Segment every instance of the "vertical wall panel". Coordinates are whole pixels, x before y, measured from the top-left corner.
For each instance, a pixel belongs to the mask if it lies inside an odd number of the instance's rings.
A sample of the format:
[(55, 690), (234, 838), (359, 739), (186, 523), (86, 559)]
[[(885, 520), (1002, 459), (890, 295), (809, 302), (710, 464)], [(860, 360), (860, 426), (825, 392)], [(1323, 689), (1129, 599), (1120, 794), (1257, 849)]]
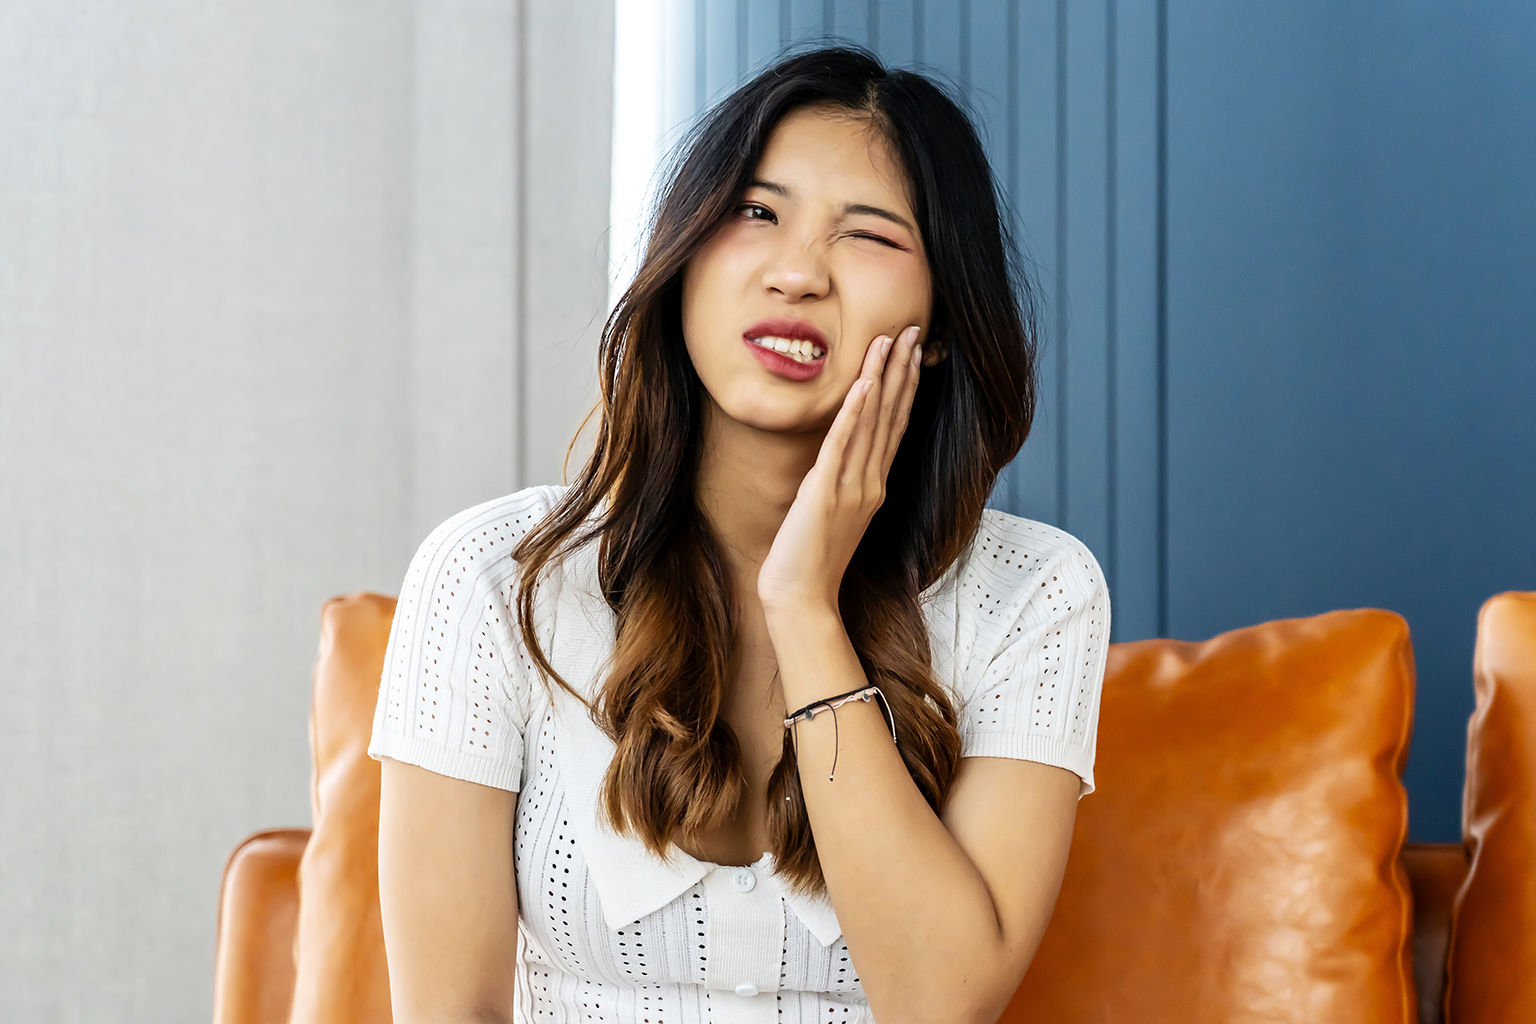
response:
[(597, 344), (604, 318), (612, 131), (613, 7), (585, 0), (551, 5), (529, 4), (523, 15), (526, 102), (522, 135), (525, 147), (521, 248), (523, 322), (519, 333), (524, 411), (520, 435), (521, 486), (561, 481), (570, 439), (597, 398)]
[(1008, 178), (1016, 237), (1030, 264), (1040, 290), (1041, 394), (1034, 429), (1022, 452), (1005, 473), (999, 503), (1015, 513), (1046, 522), (1058, 521), (1058, 444), (1056, 351), (1057, 300), (1061, 284), (1057, 266), (1058, 242), (1058, 79), (1057, 26), (1058, 0), (1031, 0), (1016, 5), (1012, 37), (1016, 67), (1011, 95), (1011, 113), (1015, 135)]
[(701, 83), (698, 73), (699, 53), (697, 42), (697, 4), (705, 4), (710, 0), (662, 0), (664, 11), (664, 52), (662, 56), (663, 96), (663, 121), (668, 129), (664, 142), (668, 145), (674, 144), (703, 103)]
[(1157, 124), (1158, 120), (1158, 0), (1112, 0), (1115, 32), (1113, 153), (1114, 183), (1112, 315), (1115, 363), (1110, 483), (1113, 487), (1110, 522), (1115, 532), (1105, 555), (1105, 569), (1114, 586), (1115, 635), (1123, 639), (1157, 635), (1161, 568), (1159, 561), (1159, 425), (1157, 408), (1158, 340)]
[(967, 98), (981, 130), (982, 140), (995, 173), (1006, 189), (1009, 163), (1010, 127), (1009, 110), (1013, 102), (1011, 77), (1010, 44), (1008, 33), (1010, 0), (973, 0), (970, 11), (971, 26), (969, 31), (971, 78)]
[(863, 46), (871, 45), (869, 30), (869, 8), (875, 5), (873, 0), (835, 0), (827, 5), (833, 17), (825, 27), (828, 32), (838, 37)]
[(737, 16), (747, 25), (747, 47), (745, 72), (757, 68), (774, 56), (781, 49), (781, 13), (782, 3), (778, 0), (763, 1), (736, 0)]
[(1106, 3), (1076, 3), (1062, 5), (1068, 16), (1065, 31), (1065, 175), (1060, 187), (1065, 232), (1060, 271), (1065, 286), (1058, 300), (1058, 371), (1064, 376), (1055, 394), (1062, 403), (1056, 414), (1065, 434), (1057, 448), (1065, 473), (1064, 526), (1087, 544), (1101, 560), (1108, 561), (1108, 463), (1107, 260), (1107, 190), (1111, 179), (1106, 160), (1107, 68)]
[(701, 4), (699, 8), (705, 39), (703, 50), (705, 57), (705, 91), (706, 103), (716, 102), (725, 95), (737, 82), (743, 69), (742, 50), (738, 36), (738, 17), (740, 13), (740, 4), (732, 2)]
[(963, 53), (962, 38), (970, 33), (962, 31), (962, 23), (968, 18), (970, 3), (965, 0), (946, 2), (927, 1), (921, 5), (918, 32), (922, 42), (921, 63), (953, 83), (962, 84), (962, 71), (968, 70), (967, 55)]
[[(804, 40), (827, 33), (825, 22), (826, 6), (824, 0), (782, 0), (788, 7), (789, 42), (792, 44), (804, 42)], [(771, 4), (774, 0), (765, 0)]]
[(414, 7), (409, 323), (409, 353), (412, 475), (409, 535), (419, 539), (454, 512), (512, 489), (526, 464), (525, 446), (519, 443), (524, 410), (512, 338), (519, 336), (520, 276), (515, 242), (524, 226), (518, 199), (522, 166), (518, 135), (509, 129), (522, 109), (515, 9), (499, 0), (423, 0)]
[(923, 0), (877, 0), (878, 18), (878, 38), (870, 44), (887, 61), (896, 65), (905, 65), (916, 61), (916, 35), (913, 9), (922, 7)]

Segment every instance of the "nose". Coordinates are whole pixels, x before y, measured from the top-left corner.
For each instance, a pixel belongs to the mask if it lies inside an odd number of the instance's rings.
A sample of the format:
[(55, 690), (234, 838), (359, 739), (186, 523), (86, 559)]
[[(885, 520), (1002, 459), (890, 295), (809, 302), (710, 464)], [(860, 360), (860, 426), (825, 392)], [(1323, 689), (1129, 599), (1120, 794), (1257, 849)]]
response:
[(822, 247), (811, 241), (799, 240), (787, 241), (771, 256), (763, 274), (763, 285), (767, 291), (794, 303), (818, 299), (826, 296), (830, 288), (830, 274)]

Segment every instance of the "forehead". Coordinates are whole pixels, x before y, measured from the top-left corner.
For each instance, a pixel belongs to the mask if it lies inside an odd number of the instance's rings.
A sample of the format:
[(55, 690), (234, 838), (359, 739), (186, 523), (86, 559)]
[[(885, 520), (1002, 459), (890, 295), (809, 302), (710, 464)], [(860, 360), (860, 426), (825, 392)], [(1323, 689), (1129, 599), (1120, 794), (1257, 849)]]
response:
[(836, 108), (810, 107), (791, 112), (777, 125), (770, 136), (755, 174), (758, 179), (788, 186), (792, 191), (836, 204), (861, 203), (895, 207), (911, 218), (908, 181), (890, 145), (868, 117)]

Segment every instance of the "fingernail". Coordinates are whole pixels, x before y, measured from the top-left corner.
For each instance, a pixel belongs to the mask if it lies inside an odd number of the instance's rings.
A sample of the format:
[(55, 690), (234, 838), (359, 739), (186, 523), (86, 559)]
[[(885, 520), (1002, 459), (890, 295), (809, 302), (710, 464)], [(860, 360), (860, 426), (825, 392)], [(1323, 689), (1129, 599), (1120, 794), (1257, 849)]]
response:
[(909, 334), (909, 342), (916, 344), (921, 329), (916, 325), (911, 325), (907, 330)]
[(885, 337), (881, 344), (881, 353), (883, 357), (888, 355), (895, 340), (889, 337)]

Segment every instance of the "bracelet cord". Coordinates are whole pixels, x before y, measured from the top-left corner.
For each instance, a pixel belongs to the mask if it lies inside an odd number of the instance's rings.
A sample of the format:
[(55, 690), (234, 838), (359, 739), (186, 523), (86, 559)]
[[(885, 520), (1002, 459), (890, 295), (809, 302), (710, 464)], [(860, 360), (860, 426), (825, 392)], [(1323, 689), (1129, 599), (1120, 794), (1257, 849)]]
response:
[(855, 690), (811, 703), (785, 717), (784, 726), (791, 729), (802, 721), (813, 719), (818, 711), (826, 710), (831, 712), (834, 720), (834, 757), (829, 776), (829, 782), (835, 781), (835, 771), (840, 751), (840, 728), (837, 716), (837, 709), (851, 700), (860, 699), (867, 703), (873, 698), (878, 700), (891, 734), (893, 743), (898, 743), (894, 716), (881, 689), (874, 685), (867, 685)]

